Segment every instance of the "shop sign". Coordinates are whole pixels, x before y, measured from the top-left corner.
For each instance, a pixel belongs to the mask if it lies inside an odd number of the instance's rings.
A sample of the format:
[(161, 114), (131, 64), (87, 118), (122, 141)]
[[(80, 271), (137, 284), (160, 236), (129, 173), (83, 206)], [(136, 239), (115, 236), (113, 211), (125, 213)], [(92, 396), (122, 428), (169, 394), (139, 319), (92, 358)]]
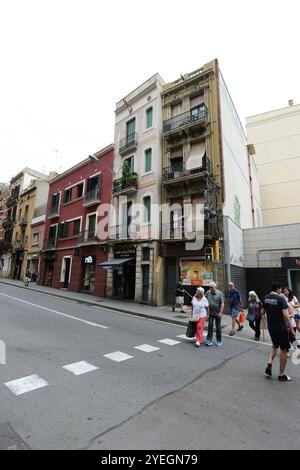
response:
[(84, 263), (87, 264), (95, 264), (96, 262), (96, 256), (86, 256), (84, 259)]
[(121, 249), (119, 249), (114, 252), (114, 257), (119, 259), (124, 258), (135, 258), (136, 256), (136, 249), (134, 248), (130, 248), (126, 249), (119, 250)]
[(213, 264), (212, 262), (193, 260), (181, 260), (180, 265), (181, 274), (182, 280), (182, 285), (191, 286), (208, 286), (213, 280)]
[(300, 269), (300, 257), (292, 257), (288, 258), (282, 258), (282, 267), (286, 269)]

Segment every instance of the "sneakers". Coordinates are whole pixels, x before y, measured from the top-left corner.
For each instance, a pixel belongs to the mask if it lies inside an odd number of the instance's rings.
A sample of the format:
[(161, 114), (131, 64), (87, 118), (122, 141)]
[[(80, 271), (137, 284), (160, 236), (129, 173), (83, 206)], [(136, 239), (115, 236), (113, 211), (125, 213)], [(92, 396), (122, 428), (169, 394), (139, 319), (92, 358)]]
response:
[(272, 377), (272, 365), (270, 364), (269, 363), (265, 371), (266, 376), (271, 377)]
[(201, 344), (199, 341), (196, 341), (195, 346), (199, 348)]
[(217, 341), (216, 344), (217, 347), (222, 347), (223, 345), (224, 344), (220, 341)]
[(207, 346), (212, 346), (213, 344), (213, 342), (209, 340), (207, 340), (206, 345)]
[(283, 382), (291, 382), (292, 380), (292, 378), (286, 375), (282, 375), (284, 376), (278, 376), (278, 381)]
[(242, 325), (239, 326), (237, 331), (239, 332), (243, 330), (244, 326)]
[(255, 337), (255, 341), (258, 342), (260, 341), (260, 337)]

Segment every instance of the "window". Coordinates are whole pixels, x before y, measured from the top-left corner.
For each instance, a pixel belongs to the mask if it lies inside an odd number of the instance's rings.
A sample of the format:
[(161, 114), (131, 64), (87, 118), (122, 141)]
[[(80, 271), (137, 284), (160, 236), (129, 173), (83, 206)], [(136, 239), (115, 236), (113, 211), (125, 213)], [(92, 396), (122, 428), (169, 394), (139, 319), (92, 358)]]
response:
[(69, 224), (68, 222), (64, 222), (59, 225), (59, 238), (67, 238), (68, 236), (68, 228)]
[(33, 244), (37, 244), (39, 241), (39, 236), (40, 236), (39, 232), (37, 232), (33, 234), (32, 242)]
[(88, 232), (89, 236), (94, 236), (96, 227), (96, 214), (95, 214), (88, 216)]
[(83, 195), (83, 190), (84, 186), (83, 182), (77, 185), (77, 198), (81, 198)]
[(81, 219), (76, 219), (75, 221), (74, 219), (73, 232), (74, 237), (75, 235), (79, 235), (80, 231), (81, 223)]
[(150, 248), (147, 247), (142, 249), (142, 253), (143, 261), (150, 261)]
[(72, 188), (71, 188), (64, 190), (64, 202), (65, 204), (69, 202), (71, 202), (72, 196)]
[(51, 205), (51, 209), (58, 209), (60, 200), (60, 193), (55, 193), (57, 194), (53, 194), (52, 197)]
[(49, 233), (48, 237), (49, 241), (54, 242), (55, 242), (56, 238), (57, 230), (57, 226), (55, 225), (56, 226), (51, 226), (49, 229)]
[(145, 172), (150, 172), (152, 169), (152, 149), (147, 149), (145, 153)]
[(125, 159), (123, 163), (124, 165), (124, 162), (128, 162), (129, 174), (132, 174), (134, 171), (134, 157), (132, 156), (130, 157), (126, 159)]
[(135, 138), (135, 118), (133, 119), (127, 123), (126, 138), (127, 136), (127, 144), (134, 142)]
[(87, 192), (96, 192), (100, 187), (100, 175), (96, 175), (88, 179)]
[(148, 129), (152, 127), (153, 125), (153, 108), (149, 108), (146, 112), (146, 128)]
[(143, 198), (144, 210), (144, 221), (145, 223), (149, 223), (151, 220), (151, 200), (150, 196), (147, 196)]

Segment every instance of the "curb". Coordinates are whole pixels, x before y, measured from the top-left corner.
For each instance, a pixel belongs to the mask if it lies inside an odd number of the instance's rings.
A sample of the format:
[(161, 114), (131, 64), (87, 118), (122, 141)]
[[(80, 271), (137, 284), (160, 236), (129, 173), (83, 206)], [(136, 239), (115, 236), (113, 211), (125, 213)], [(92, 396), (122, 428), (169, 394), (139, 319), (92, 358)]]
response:
[(181, 326), (187, 326), (188, 320), (184, 321), (176, 320), (158, 316), (127, 310), (116, 307), (104, 305), (99, 305), (98, 303), (85, 300), (78, 299), (73, 297), (61, 295), (55, 294), (57, 293), (44, 292), (41, 290), (30, 287), (29, 288), (24, 286), (11, 284), (11, 283), (0, 280), (0, 284), (6, 285), (10, 287), (15, 287), (21, 289), (28, 290), (45, 295), (51, 296), (62, 299), (72, 301), (83, 304), (100, 308), (104, 308), (108, 310), (114, 311), (140, 317), (147, 319), (162, 321), (162, 322), (175, 324)]

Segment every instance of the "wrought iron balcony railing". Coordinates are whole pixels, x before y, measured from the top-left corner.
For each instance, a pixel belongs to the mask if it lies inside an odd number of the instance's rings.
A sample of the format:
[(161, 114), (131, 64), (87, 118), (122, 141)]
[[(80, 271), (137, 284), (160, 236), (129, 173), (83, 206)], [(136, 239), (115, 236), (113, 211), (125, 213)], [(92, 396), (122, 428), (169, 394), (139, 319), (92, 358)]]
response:
[(57, 246), (57, 240), (56, 238), (54, 239), (50, 238), (46, 240), (45, 240), (43, 244), (43, 250), (48, 250), (55, 249)]
[(163, 169), (162, 177), (162, 181), (165, 182), (176, 181), (188, 177), (196, 177), (197, 175), (201, 175), (205, 172), (210, 172), (210, 163), (207, 157), (204, 157), (202, 161), (202, 166), (197, 168), (190, 169), (187, 164), (182, 163), (182, 165), (175, 168), (171, 166)]
[(48, 218), (52, 218), (59, 217), (59, 205), (57, 205), (55, 206), (50, 208), (48, 212)]
[(134, 172), (129, 175), (125, 177), (123, 177), (113, 181), (113, 193), (116, 193), (127, 190), (131, 187), (134, 191), (138, 189), (138, 174)]
[(197, 123), (200, 121), (206, 121), (208, 118), (208, 110), (206, 106), (207, 105), (203, 105), (198, 108), (197, 112), (189, 111), (164, 121), (163, 126), (163, 132), (166, 133), (177, 129), (184, 126), (188, 126), (192, 124)]
[(97, 188), (90, 191), (85, 194), (83, 204), (86, 205), (90, 205), (98, 203), (100, 203), (100, 190), (101, 189)]
[(134, 133), (127, 135), (124, 139), (120, 140), (119, 145), (119, 152), (121, 153), (130, 149), (133, 147), (136, 147), (138, 142), (138, 135), (135, 131)]
[(100, 241), (99, 238), (95, 232), (95, 230), (90, 230), (86, 231), (82, 231), (79, 235), (78, 242), (81, 243), (89, 243), (98, 242)]

